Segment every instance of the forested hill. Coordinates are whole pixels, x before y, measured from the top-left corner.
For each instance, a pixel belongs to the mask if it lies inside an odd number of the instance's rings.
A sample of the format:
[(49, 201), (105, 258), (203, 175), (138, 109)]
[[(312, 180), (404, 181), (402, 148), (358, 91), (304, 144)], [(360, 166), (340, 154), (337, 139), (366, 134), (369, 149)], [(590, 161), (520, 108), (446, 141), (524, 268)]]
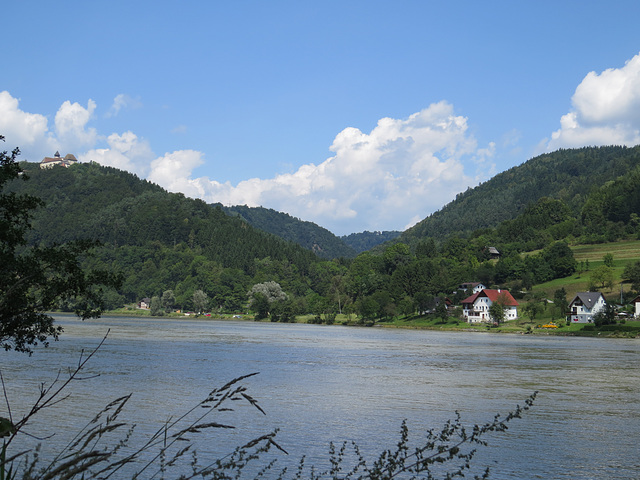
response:
[[(225, 217), (220, 206), (210, 206), (199, 200), (188, 199), (181, 194), (173, 194), (128, 172), (95, 164), (78, 164), (69, 169), (59, 168), (41, 170), (37, 164), (22, 163), (30, 178), (30, 182), (19, 182), (13, 187), (40, 197), (46, 202), (46, 208), (36, 213), (30, 240), (36, 242), (63, 242), (79, 237), (91, 237), (112, 245), (142, 245), (149, 241), (158, 241), (171, 246), (181, 242), (193, 244), (209, 244), (222, 263), (237, 267), (258, 257), (271, 256), (275, 258), (286, 257), (271, 250), (283, 252), (292, 248), (278, 239), (254, 230), (263, 230), (302, 245), (305, 233), (318, 241), (303, 246), (318, 253), (325, 252), (325, 256), (354, 256), (354, 252), (330, 232), (315, 225), (316, 229), (301, 229), (299, 225), (307, 222), (299, 222), (290, 229), (296, 233), (287, 238), (276, 231), (269, 232), (268, 218), (265, 222), (248, 222), (255, 228), (247, 228), (246, 222)], [(241, 261), (232, 253), (241, 247), (246, 251), (246, 259)], [(208, 234), (212, 235), (210, 239), (202, 238)], [(321, 229), (324, 235), (317, 234)]]
[(45, 201), (45, 207), (36, 210), (28, 241), (40, 244), (62, 243), (77, 238), (92, 238), (112, 246), (146, 247), (150, 245), (174, 247), (180, 243), (204, 254), (208, 260), (214, 261), (225, 267), (240, 269), (249, 272), (254, 268), (255, 260), (267, 257), (277, 260), (287, 260), (303, 270), (316, 259), (313, 253), (296, 245), (254, 228), (239, 219), (228, 216), (219, 208), (213, 207), (200, 200), (190, 199), (181, 194), (170, 193), (158, 186), (125, 171), (92, 163), (74, 165), (69, 168), (40, 169), (39, 165), (23, 162), (22, 166), (29, 177), (28, 182), (14, 181), (8, 189), (34, 195)]
[(539, 156), (499, 174), (478, 186), (458, 195), (456, 199), (403, 233), (397, 240), (412, 245), (427, 237), (441, 240), (453, 236), (467, 236), (477, 230), (497, 227), (501, 222), (513, 219), (525, 211), (526, 207), (545, 197), (559, 200), (568, 207), (573, 217), (580, 217), (583, 207), (592, 193), (609, 182), (629, 173), (640, 164), (640, 145), (632, 148), (613, 146), (561, 150)]
[(400, 236), (402, 232), (398, 231), (377, 231), (373, 232), (367, 231), (357, 233), (353, 233), (349, 235), (343, 236), (341, 238), (344, 242), (358, 253), (364, 252), (384, 243), (395, 239)]
[(298, 219), (287, 214), (270, 209), (259, 207), (237, 206), (226, 207), (218, 204), (218, 206), (229, 215), (241, 218), (254, 227), (300, 245), (307, 249), (311, 250), (321, 258), (330, 259), (343, 257), (348, 258), (355, 258), (357, 252), (343, 241), (328, 230), (314, 223)]

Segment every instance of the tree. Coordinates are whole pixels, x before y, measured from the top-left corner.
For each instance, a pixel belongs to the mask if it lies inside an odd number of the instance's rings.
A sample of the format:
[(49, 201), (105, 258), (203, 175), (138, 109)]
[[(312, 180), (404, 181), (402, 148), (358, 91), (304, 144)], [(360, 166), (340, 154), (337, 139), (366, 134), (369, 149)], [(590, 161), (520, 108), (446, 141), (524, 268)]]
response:
[(616, 313), (614, 305), (611, 303), (607, 302), (604, 307), (604, 308), (597, 312), (593, 317), (594, 324), (598, 327), (606, 325), (612, 325), (616, 323), (615, 321)]
[(624, 269), (623, 274), (623, 278), (629, 283), (631, 283), (631, 289), (637, 292), (640, 291), (640, 260), (636, 261), (637, 262), (627, 264)]
[(208, 295), (204, 291), (200, 290), (196, 290), (193, 294), (192, 299), (194, 310), (198, 315), (202, 314), (208, 306), (209, 300)]
[(162, 307), (162, 302), (160, 297), (156, 295), (151, 298), (150, 304), (149, 309), (150, 307), (150, 314), (153, 316), (162, 316), (164, 315), (164, 311)]
[(494, 323), (500, 324), (503, 323), (506, 317), (506, 313), (505, 309), (508, 302), (506, 294), (504, 292), (499, 294), (495, 301), (490, 305), (489, 310), (489, 314)]
[(534, 321), (537, 316), (544, 311), (544, 305), (537, 300), (533, 299), (523, 307), (524, 312), (528, 315), (531, 321)]
[(436, 311), (436, 316), (441, 319), (442, 323), (446, 323), (449, 317), (449, 315), (446, 303), (444, 298), (440, 298), (438, 304), (437, 302)]
[(269, 281), (254, 285), (248, 293), (250, 304), (250, 308), (257, 313), (257, 319), (267, 318), (273, 304), (279, 302), (285, 302), (288, 298), (287, 294), (283, 291), (279, 283), (273, 281)]
[(566, 298), (567, 294), (563, 286), (562, 288), (555, 290), (554, 295), (554, 306), (559, 316), (563, 318), (567, 315), (568, 303)]
[(89, 240), (78, 240), (61, 245), (43, 246), (27, 246), (26, 236), (31, 228), (31, 220), (35, 209), (43, 205), (42, 201), (35, 196), (3, 191), (9, 181), (26, 181), (28, 177), (16, 161), (19, 151), (18, 147), (8, 155), (6, 151), (0, 152), (0, 346), (5, 349), (31, 353), (32, 347), (41, 343), (46, 346), (50, 338), (57, 339), (62, 330), (61, 326), (55, 326), (53, 317), (46, 312), (54, 310), (63, 302), (70, 302), (77, 315), (83, 319), (99, 317), (103, 308), (103, 294), (106, 289), (119, 287), (122, 277), (105, 270), (83, 268), (83, 263), (99, 243)]
[(574, 257), (573, 251), (570, 248), (567, 243), (563, 241), (560, 241), (555, 243), (543, 252), (543, 256), (553, 273), (553, 278), (562, 278), (572, 275), (577, 270), (577, 263)]
[(173, 290), (166, 290), (165, 292), (164, 290), (161, 300), (162, 306), (167, 314), (171, 312), (176, 301), (175, 296)]
[(590, 285), (593, 289), (596, 287), (604, 288), (607, 287), (612, 290), (613, 286), (614, 278), (614, 273), (613, 268), (606, 265), (602, 265), (593, 270), (590, 276)]
[(613, 266), (614, 258), (613, 254), (609, 253), (608, 253), (604, 255), (603, 259), (604, 265), (605, 265), (612, 268)]

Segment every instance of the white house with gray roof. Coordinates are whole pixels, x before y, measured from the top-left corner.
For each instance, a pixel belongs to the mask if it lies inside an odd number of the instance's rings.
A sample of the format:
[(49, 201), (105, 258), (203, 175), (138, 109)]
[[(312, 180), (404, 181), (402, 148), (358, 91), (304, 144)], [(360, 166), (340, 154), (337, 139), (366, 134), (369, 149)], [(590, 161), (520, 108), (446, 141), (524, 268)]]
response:
[(568, 306), (568, 310), (571, 323), (593, 323), (593, 316), (604, 308), (606, 304), (604, 296), (599, 292), (578, 292)]

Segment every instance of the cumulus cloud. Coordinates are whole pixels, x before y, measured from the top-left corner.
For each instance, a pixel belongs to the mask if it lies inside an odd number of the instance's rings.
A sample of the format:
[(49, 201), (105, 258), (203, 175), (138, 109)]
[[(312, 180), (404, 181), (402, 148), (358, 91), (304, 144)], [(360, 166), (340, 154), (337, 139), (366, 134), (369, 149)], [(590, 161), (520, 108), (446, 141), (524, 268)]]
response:
[[(147, 178), (151, 181), (163, 186), (173, 192), (180, 192), (189, 193), (190, 188), (198, 184), (188, 180), (193, 169), (203, 164), (202, 153), (194, 150), (182, 150), (164, 154), (163, 157), (157, 158), (151, 162), (151, 171)], [(198, 195), (190, 194), (190, 196), (202, 196)]]
[(6, 91), (0, 92), (0, 133), (5, 136), (7, 149), (13, 149), (18, 145), (24, 154), (32, 154), (36, 156), (35, 158), (42, 156), (43, 152), (50, 151), (51, 156), (57, 147), (57, 142), (49, 135), (47, 118), (43, 115), (25, 112), (19, 108), (19, 100)]
[(115, 133), (108, 136), (106, 140), (109, 148), (102, 148), (92, 149), (82, 154), (78, 157), (82, 162), (94, 161), (106, 166), (110, 166), (129, 171), (143, 176), (147, 174), (149, 170), (148, 166), (154, 155), (149, 144), (146, 140), (139, 139), (133, 132), (127, 131), (120, 135)]
[(136, 109), (141, 107), (142, 103), (139, 98), (132, 98), (131, 96), (124, 94), (118, 94), (115, 98), (110, 108), (104, 116), (108, 118), (117, 116), (122, 109)]
[(87, 125), (93, 114), (96, 108), (96, 104), (93, 100), (89, 99), (86, 108), (76, 102), (72, 103), (68, 100), (63, 103), (55, 115), (55, 128), (58, 139), (61, 143), (65, 144), (67, 150), (75, 150), (83, 147), (95, 145), (98, 136), (95, 128), (87, 128)]
[[(49, 131), (46, 116), (21, 111), (17, 100), (4, 91), (0, 95), (0, 131), (11, 131), (16, 145), (34, 145), (49, 149), (43, 154), (50, 155), (56, 150), (74, 153), (82, 161), (91, 161), (133, 172), (174, 192), (181, 192), (188, 196), (229, 205), (265, 206), (313, 221), (339, 234), (365, 230), (404, 229), (422, 219), (454, 198), (456, 194), (488, 177), (493, 167), (486, 161), (494, 155), (495, 145), (491, 143), (481, 148), (469, 132), (466, 118), (455, 114), (452, 104), (442, 101), (402, 119), (382, 118), (369, 133), (350, 126), (337, 134), (330, 148), (331, 156), (320, 163), (302, 165), (293, 172), (265, 179), (251, 178), (234, 185), (194, 175), (194, 170), (205, 162), (202, 152), (191, 150), (174, 151), (159, 157), (154, 154), (147, 140), (130, 131), (102, 136), (90, 124), (97, 111), (97, 104), (90, 99), (85, 106), (66, 100), (55, 114), (54, 131)], [(114, 114), (127, 105), (126, 97), (117, 96), (112, 107)], [(465, 166), (477, 170), (467, 173)]]
[(467, 118), (454, 114), (452, 105), (441, 101), (405, 119), (382, 118), (369, 134), (352, 127), (346, 128), (336, 136), (330, 148), (334, 155), (317, 165), (311, 164), (303, 165), (293, 173), (282, 174), (270, 179), (255, 178), (240, 182), (236, 186), (203, 178), (190, 179), (191, 171), (202, 161), (197, 152), (173, 152), (178, 154), (153, 161), (150, 179), (172, 190), (198, 196), (210, 202), (219, 202), (230, 205), (242, 204), (273, 208), (323, 225), (338, 233), (348, 233), (365, 229), (379, 229), (383, 226), (400, 229), (423, 218), (455, 197), (457, 193), (476, 183), (478, 178), (465, 173), (463, 158), (482, 165), (493, 153), (493, 144), (479, 150), (476, 140), (468, 133)]
[(565, 147), (576, 147), (592, 145), (623, 145), (632, 146), (640, 143), (640, 53), (630, 60), (621, 68), (610, 68), (599, 74), (595, 72), (589, 72), (578, 86), (572, 98), (572, 110), (563, 116), (560, 121), (560, 129), (554, 132), (546, 145), (547, 151)]

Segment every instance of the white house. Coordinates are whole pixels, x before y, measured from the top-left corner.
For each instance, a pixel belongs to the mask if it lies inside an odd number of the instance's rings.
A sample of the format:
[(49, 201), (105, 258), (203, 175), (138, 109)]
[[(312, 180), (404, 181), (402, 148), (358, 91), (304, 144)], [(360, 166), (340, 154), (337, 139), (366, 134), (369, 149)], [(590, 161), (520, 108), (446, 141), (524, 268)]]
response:
[(637, 296), (634, 300), (635, 312), (634, 314), (636, 318), (640, 317), (640, 296)]
[(604, 308), (606, 304), (604, 296), (599, 292), (578, 292), (569, 304), (568, 310), (571, 323), (593, 323), (593, 316)]
[(486, 286), (479, 282), (468, 282), (459, 285), (458, 290), (466, 292), (470, 290), (474, 294), (475, 294), (486, 288)]
[(462, 301), (463, 310), (463, 314), (467, 322), (472, 323), (489, 322), (493, 321), (489, 312), (489, 308), (494, 302), (499, 301), (503, 302), (505, 313), (505, 320), (514, 320), (518, 318), (517, 308), (519, 304), (507, 290), (503, 290), (483, 289)]

